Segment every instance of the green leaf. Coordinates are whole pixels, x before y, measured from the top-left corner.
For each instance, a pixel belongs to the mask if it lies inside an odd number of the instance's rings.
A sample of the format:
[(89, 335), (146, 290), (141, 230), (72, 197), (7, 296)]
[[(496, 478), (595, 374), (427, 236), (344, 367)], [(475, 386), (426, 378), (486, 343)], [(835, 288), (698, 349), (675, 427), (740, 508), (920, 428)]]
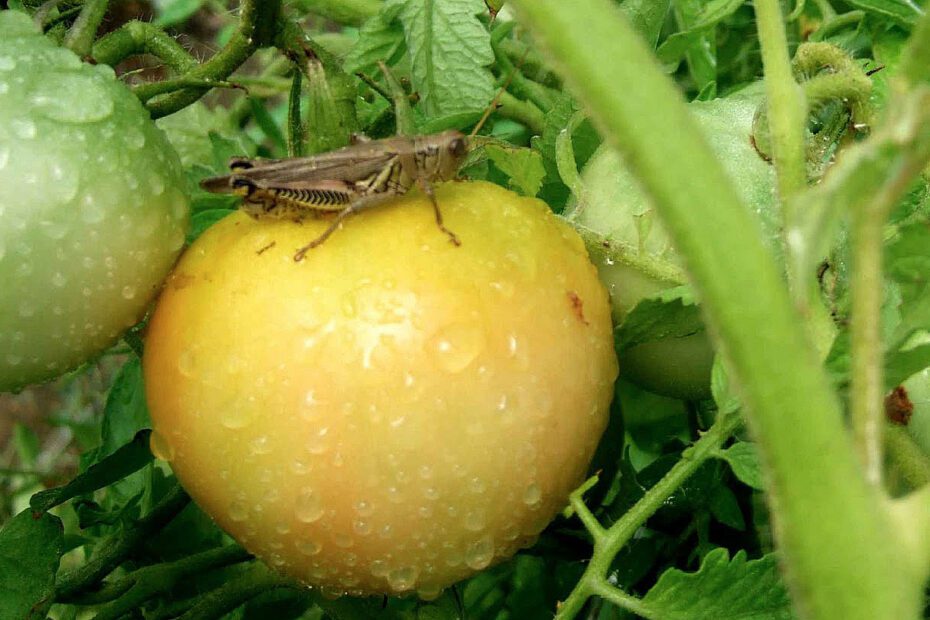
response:
[(124, 364), (114, 381), (107, 398), (101, 430), (101, 445), (96, 449), (92, 463), (96, 463), (111, 455), (134, 439), (139, 431), (150, 428), (151, 424), (145, 398), (141, 361), (138, 357), (134, 356)]
[(0, 532), (0, 619), (44, 619), (53, 597), (55, 579), (63, 546), (63, 531), (61, 523), (57, 517), (46, 513), (36, 518), (28, 508), (8, 522)]
[(154, 21), (155, 25), (166, 26), (177, 24), (186, 20), (200, 9), (204, 3), (204, 0), (158, 0), (155, 2), (156, 10), (156, 17)]
[(670, 0), (625, 0), (620, 7), (635, 28), (643, 37), (650, 46), (654, 48), (658, 40), (659, 35), (669, 10)]
[(719, 456), (727, 462), (738, 479), (747, 485), (757, 490), (764, 490), (763, 476), (756, 445), (750, 442), (739, 442), (724, 450), (720, 451)]
[(662, 63), (677, 63), (685, 56), (706, 33), (705, 31), (715, 26), (722, 20), (731, 15), (743, 4), (746, 0), (712, 0), (703, 5), (701, 12), (692, 19), (689, 19), (685, 29), (670, 36), (659, 46), (656, 53)]
[(359, 30), (359, 38), (346, 57), (344, 66), (346, 71), (350, 73), (370, 73), (376, 71), (378, 61), (382, 61), (392, 66), (406, 49), (403, 29), (396, 17), (399, 7), (391, 7), (385, 6), (380, 13), (366, 21)]
[(675, 569), (668, 569), (643, 599), (643, 604), (657, 617), (667, 620), (692, 620), (696, 618), (712, 618), (716, 620), (789, 620), (794, 618), (790, 599), (780, 577), (775, 556), (771, 553), (758, 560), (748, 561), (745, 551), (739, 551), (731, 560), (726, 549), (719, 548), (707, 553), (698, 572), (690, 573)]
[(721, 485), (713, 487), (708, 504), (711, 512), (715, 519), (721, 523), (739, 531), (745, 530), (745, 520), (743, 516), (736, 497), (728, 487)]
[(901, 25), (910, 27), (914, 25), (918, 18), (923, 15), (924, 10), (918, 3), (913, 0), (849, 0), (849, 4), (857, 8), (889, 18)]
[(400, 8), (398, 16), (402, 24), (411, 63), (411, 76), (414, 89), (421, 95), (420, 107), (427, 117), (446, 115), (456, 112), (481, 111), (489, 105), (495, 93), (494, 79), (488, 67), (494, 60), (489, 31), (477, 16), (488, 11), (482, 0), (387, 0), (385, 10)]
[(95, 491), (114, 483), (139, 470), (152, 461), (153, 457), (149, 449), (149, 441), (150, 431), (146, 430), (138, 432), (132, 441), (92, 466), (65, 485), (36, 493), (30, 500), (30, 507), (37, 512), (44, 512), (77, 496)]
[(691, 335), (704, 329), (699, 310), (691, 288), (687, 286), (679, 286), (661, 292), (653, 296), (640, 301), (626, 317), (615, 333), (615, 340), (619, 349), (628, 348), (642, 343), (671, 338), (678, 338)]
[(484, 146), (486, 153), (495, 166), (508, 176), (511, 188), (526, 196), (536, 196), (541, 187), (545, 172), (541, 155), (537, 150), (521, 147), (515, 147), (502, 142), (495, 142)]
[(34, 467), (36, 459), (40, 452), (40, 443), (38, 438), (34, 431), (20, 422), (15, 422), (13, 429), (13, 434), (12, 443), (16, 450), (19, 461), (26, 468), (30, 468)]

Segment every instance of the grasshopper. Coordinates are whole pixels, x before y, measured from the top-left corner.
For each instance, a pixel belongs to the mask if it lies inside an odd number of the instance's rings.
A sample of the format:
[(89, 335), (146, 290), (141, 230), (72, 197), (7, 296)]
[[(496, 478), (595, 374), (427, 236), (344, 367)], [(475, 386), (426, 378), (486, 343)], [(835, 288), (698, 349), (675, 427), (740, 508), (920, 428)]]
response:
[(336, 215), (331, 224), (322, 234), (295, 253), (294, 260), (300, 262), (307, 252), (323, 243), (351, 215), (383, 203), (394, 196), (406, 193), (414, 184), (418, 185), (431, 200), (437, 225), (455, 246), (461, 243), (453, 232), (445, 227), (431, 183), (453, 179), (467, 151), (466, 136), (455, 130), (431, 135), (415, 137), (400, 137), (362, 141), (337, 150), (308, 157), (269, 160), (236, 158), (230, 162), (231, 174), (202, 180), (201, 187), (210, 192), (235, 194), (243, 197), (242, 208), (254, 218), (263, 217), (300, 220), (307, 216)]

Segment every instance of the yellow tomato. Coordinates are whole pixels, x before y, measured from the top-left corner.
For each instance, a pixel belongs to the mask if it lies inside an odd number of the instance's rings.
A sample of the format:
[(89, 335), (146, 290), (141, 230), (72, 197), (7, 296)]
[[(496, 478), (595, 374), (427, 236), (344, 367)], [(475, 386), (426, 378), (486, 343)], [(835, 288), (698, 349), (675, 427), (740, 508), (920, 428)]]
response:
[(298, 264), (293, 252), (321, 233), (328, 221), (257, 221), (237, 212), (212, 227), (187, 251), (168, 282), (149, 326), (144, 363), (148, 400), (155, 429), (153, 450), (168, 461), (195, 501), (241, 544), (273, 567), (309, 584), (358, 594), (416, 592), (425, 598), (530, 544), (566, 502), (568, 493), (582, 480), (605, 424), (616, 371), (608, 298), (578, 236), (542, 204), (487, 183), (460, 183), (443, 185), (436, 194), (448, 227), (462, 240), (458, 248), (436, 227), (428, 200), (412, 194), (352, 218)]

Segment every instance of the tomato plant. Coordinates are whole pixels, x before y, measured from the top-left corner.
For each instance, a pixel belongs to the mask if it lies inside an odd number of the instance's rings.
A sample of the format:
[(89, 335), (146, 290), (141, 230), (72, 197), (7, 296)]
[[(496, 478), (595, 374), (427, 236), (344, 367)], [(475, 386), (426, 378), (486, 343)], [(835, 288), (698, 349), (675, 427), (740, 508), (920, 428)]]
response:
[[(546, 618), (781, 618), (894, 620), (923, 618), (930, 573), (930, 459), (921, 444), (930, 350), (930, 191), (921, 176), (930, 161), (930, 23), (922, 1), (634, 0), (263, 1), (162, 0), (151, 18), (138, 3), (9, 1), (0, 21), (0, 389), (49, 378), (125, 336), (99, 358), (53, 382), (0, 400), (0, 618), (368, 620)], [(300, 262), (293, 255), (334, 220), (305, 203), (332, 199), (336, 189), (352, 198), (382, 191), (392, 199), (348, 219)], [(448, 130), (470, 135), (457, 182), (446, 183), (439, 138), (411, 139)], [(446, 223), (463, 243), (450, 245), (422, 192), (431, 179)], [(281, 204), (306, 211), (297, 221), (273, 219)], [(52, 342), (76, 351), (53, 368)], [(240, 185), (202, 180), (227, 174), (232, 160)], [(189, 189), (191, 218), (186, 235), (180, 197)], [(298, 160), (240, 170), (256, 158)], [(172, 275), (162, 281), (181, 244), (188, 244)], [(181, 155), (175, 159), (152, 117)], [(289, 180), (268, 171), (298, 170)]]
[(118, 82), (109, 66), (92, 67), (40, 35), (26, 16), (14, 11), (0, 13), (0, 211), (3, 223), (0, 242), (0, 389), (11, 389), (62, 374), (107, 348), (141, 317), (183, 244), (188, 208), (178, 158), (135, 97)]
[[(447, 225), (461, 238), (461, 247), (452, 246), (435, 226), (427, 200), (416, 196), (356, 217), (298, 264), (292, 252), (326, 227), (324, 220), (302, 226), (256, 221), (240, 213), (214, 226), (192, 246), (169, 280), (149, 326), (144, 364), (148, 399), (154, 424), (153, 449), (169, 463), (197, 502), (248, 549), (290, 575), (315, 585), (374, 594), (416, 590), (432, 599), (443, 588), (533, 542), (582, 479), (603, 428), (616, 372), (606, 295), (579, 239), (540, 204), (485, 183), (444, 185), (437, 193)], [(378, 246), (376, 261), (367, 251)]]

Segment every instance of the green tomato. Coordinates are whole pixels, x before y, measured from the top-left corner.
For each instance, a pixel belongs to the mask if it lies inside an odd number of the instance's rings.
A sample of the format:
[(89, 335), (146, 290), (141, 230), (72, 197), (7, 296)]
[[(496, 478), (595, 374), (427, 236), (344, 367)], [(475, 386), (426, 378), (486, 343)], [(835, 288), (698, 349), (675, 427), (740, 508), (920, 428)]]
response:
[(930, 454), (930, 367), (913, 375), (904, 382), (903, 386), (907, 392), (908, 399), (913, 406), (912, 414), (907, 425), (908, 433), (926, 454)]
[(139, 321), (181, 249), (188, 220), (188, 206), (179, 159), (136, 98), (116, 78), (110, 67), (85, 65), (72, 52), (57, 47), (37, 31), (27, 15), (13, 11), (0, 12), (0, 292), (0, 390), (10, 390), (55, 376), (80, 364), (112, 345), (125, 329)]
[[(642, 299), (679, 284), (654, 276), (667, 266), (679, 270), (684, 266), (650, 201), (615, 151), (604, 144), (592, 157), (582, 173), (584, 196), (574, 198), (567, 214), (569, 220), (605, 237), (613, 244), (631, 248), (640, 262), (636, 266), (611, 259), (597, 243), (588, 247), (611, 294), (613, 317), (618, 325)], [(765, 239), (777, 239), (780, 220), (774, 195), (774, 173), (772, 167), (758, 155), (751, 143), (752, 120), (761, 98), (761, 89), (753, 87), (738, 95), (706, 102), (694, 102), (688, 105), (699, 127), (745, 202), (755, 211)], [(704, 331), (686, 337), (662, 339), (632, 347), (621, 353), (621, 375), (647, 389), (660, 394), (687, 399), (702, 399), (710, 396), (709, 382), (714, 350)], [(650, 271), (642, 265), (659, 267)]]

